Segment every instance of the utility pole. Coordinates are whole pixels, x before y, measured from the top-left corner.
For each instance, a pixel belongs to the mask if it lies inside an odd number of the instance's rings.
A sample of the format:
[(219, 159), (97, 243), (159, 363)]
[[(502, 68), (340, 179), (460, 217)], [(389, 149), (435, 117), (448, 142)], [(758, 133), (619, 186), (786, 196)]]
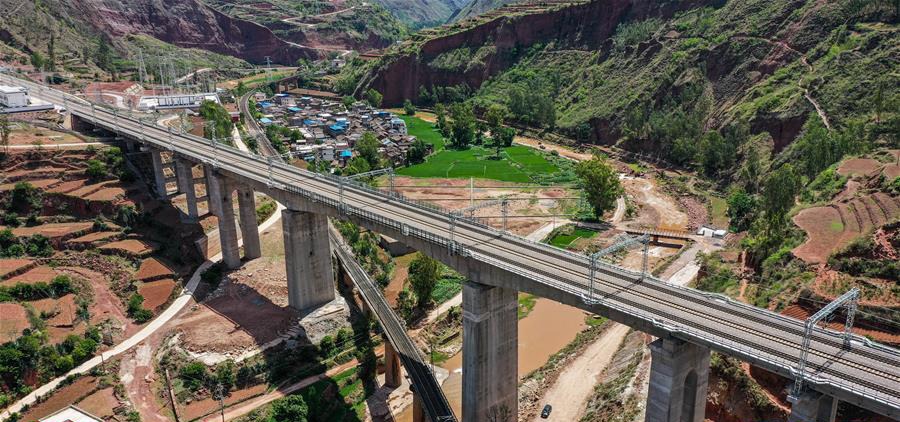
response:
[(220, 412), (222, 420), (222, 422), (225, 422), (224, 411), (224, 396), (223, 387), (221, 383), (218, 383), (216, 389), (220, 405)]
[(266, 78), (267, 84), (271, 83), (270, 76), (271, 76), (270, 72), (271, 68), (271, 63), (270, 56), (265, 56), (266, 62), (266, 68), (265, 70), (266, 74)]

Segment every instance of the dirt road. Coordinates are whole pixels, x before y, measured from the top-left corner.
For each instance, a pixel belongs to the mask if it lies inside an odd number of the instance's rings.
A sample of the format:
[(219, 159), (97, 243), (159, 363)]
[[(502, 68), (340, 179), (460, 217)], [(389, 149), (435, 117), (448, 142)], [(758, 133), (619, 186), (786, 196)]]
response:
[(539, 414), (535, 416), (534, 421), (578, 421), (600, 375), (610, 362), (631, 328), (620, 324), (616, 324), (605, 331), (602, 336), (585, 350), (583, 354), (566, 367), (554, 384), (546, 393), (540, 407), (548, 403), (554, 407), (549, 419), (542, 419)]

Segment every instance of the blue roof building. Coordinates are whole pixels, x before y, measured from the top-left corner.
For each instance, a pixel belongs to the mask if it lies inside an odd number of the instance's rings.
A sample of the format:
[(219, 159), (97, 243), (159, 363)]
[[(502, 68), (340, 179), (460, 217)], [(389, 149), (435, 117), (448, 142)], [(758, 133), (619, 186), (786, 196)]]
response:
[(295, 107), (291, 106), (293, 107), (288, 107), (287, 110), (293, 113), (296, 113), (301, 111), (301, 109), (297, 107)]
[(260, 123), (264, 125), (270, 125), (274, 122), (271, 119), (264, 117), (260, 119)]

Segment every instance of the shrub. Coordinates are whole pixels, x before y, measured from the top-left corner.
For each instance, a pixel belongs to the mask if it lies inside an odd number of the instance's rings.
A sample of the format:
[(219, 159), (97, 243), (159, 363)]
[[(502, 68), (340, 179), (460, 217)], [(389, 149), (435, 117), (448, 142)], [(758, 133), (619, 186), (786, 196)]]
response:
[(184, 387), (191, 391), (195, 392), (205, 385), (209, 375), (205, 365), (199, 362), (192, 362), (182, 366), (179, 370), (179, 376), (182, 380)]
[(27, 255), (35, 257), (49, 257), (54, 253), (49, 238), (39, 234), (35, 234), (26, 239), (24, 247)]
[(100, 180), (106, 177), (107, 173), (107, 169), (106, 164), (96, 159), (92, 159), (87, 161), (87, 165), (86, 174), (90, 179), (95, 181)]
[(142, 306), (144, 299), (142, 295), (135, 293), (128, 299), (127, 311), (128, 315), (138, 323), (143, 323), (149, 320), (153, 317), (153, 313)]
[(28, 182), (19, 182), (15, 184), (10, 197), (9, 210), (24, 213), (34, 209), (38, 209), (41, 205), (41, 191), (36, 188)]

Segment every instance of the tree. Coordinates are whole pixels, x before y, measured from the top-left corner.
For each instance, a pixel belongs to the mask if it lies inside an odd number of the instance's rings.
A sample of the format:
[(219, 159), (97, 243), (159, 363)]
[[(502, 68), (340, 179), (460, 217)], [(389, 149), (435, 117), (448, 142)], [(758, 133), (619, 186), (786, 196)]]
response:
[(107, 168), (105, 163), (101, 161), (95, 159), (87, 160), (87, 166), (86, 173), (89, 178), (94, 181), (103, 179), (107, 173)]
[(405, 100), (403, 105), (404, 111), (406, 115), (411, 116), (415, 115), (416, 111), (416, 108), (408, 98), (407, 100)]
[(424, 161), (428, 153), (427, 144), (422, 140), (417, 138), (407, 151), (407, 158), (406, 156), (407, 165), (411, 165), (420, 163)]
[(451, 128), (450, 133), (451, 143), (458, 148), (465, 148), (471, 144), (475, 138), (475, 116), (471, 106), (465, 103), (456, 103), (451, 106), (451, 111), (452, 121), (448, 124)]
[(202, 102), (198, 112), (207, 124), (204, 128), (204, 136), (208, 139), (231, 139), (232, 133), (234, 126), (229, 113), (223, 106), (213, 101), (206, 100)]
[(307, 422), (309, 409), (302, 395), (291, 395), (274, 402), (272, 406), (268, 421), (271, 422)]
[(223, 391), (227, 392), (236, 384), (236, 377), (234, 369), (234, 362), (230, 359), (221, 363), (216, 367), (215, 376), (217, 383), (223, 386)]
[(737, 189), (730, 194), (727, 200), (727, 209), (726, 214), (729, 218), (731, 230), (737, 232), (749, 229), (755, 215), (756, 205), (756, 200), (745, 191), (741, 189)]
[(11, 132), (11, 126), (9, 120), (8, 115), (4, 114), (0, 116), (0, 146), (2, 146), (4, 151), (5, 156), (9, 154), (9, 139)]
[(786, 216), (795, 203), (795, 198), (798, 193), (800, 185), (800, 180), (790, 163), (782, 166), (770, 174), (763, 184), (762, 203), (765, 219), (765, 230), (768, 237), (780, 232), (785, 225), (786, 220)]
[(383, 96), (381, 93), (373, 89), (369, 89), (366, 93), (366, 97), (367, 101), (372, 107), (377, 108), (381, 107)]
[(183, 384), (188, 390), (195, 391), (199, 390), (205, 383), (209, 375), (206, 367), (203, 363), (194, 361), (196, 362), (191, 362), (183, 366), (179, 369), (179, 376), (182, 380)]
[(436, 117), (436, 126), (445, 138), (449, 136), (449, 129), (447, 123), (446, 109), (444, 105), (439, 103), (435, 105), (434, 110)]
[(55, 33), (51, 31), (49, 40), (48, 45), (48, 58), (47, 62), (49, 70), (53, 71), (55, 68), (56, 57), (55, 50)]
[(710, 177), (714, 176), (724, 169), (728, 168), (733, 164), (736, 152), (730, 143), (728, 143), (724, 137), (715, 131), (710, 131), (701, 138), (699, 153), (699, 160), (705, 174)]
[(345, 176), (349, 176), (367, 172), (371, 170), (371, 168), (367, 160), (361, 156), (357, 156), (352, 158), (348, 163), (342, 174)]
[(595, 152), (593, 158), (589, 160), (580, 162), (576, 165), (575, 172), (581, 180), (581, 184), (587, 197), (587, 200), (592, 207), (596, 216), (601, 217), (604, 212), (614, 207), (618, 197), (622, 195), (624, 191), (620, 183), (618, 176), (612, 167), (608, 165), (604, 157), (600, 156)]
[(490, 104), (485, 113), (485, 118), (488, 127), (495, 144), (499, 133), (500, 128), (503, 126), (508, 111), (506, 107), (500, 104)]
[(97, 46), (95, 59), (97, 64), (100, 68), (108, 71), (112, 71), (113, 65), (113, 60), (112, 51), (108, 41), (104, 37), (100, 37), (97, 41)]
[(374, 133), (370, 132), (365, 132), (360, 139), (355, 145), (355, 148), (358, 155), (367, 161), (370, 169), (376, 169), (380, 168), (380, 154), (378, 150), (380, 145)]
[(30, 62), (34, 68), (39, 70), (43, 68), (46, 62), (43, 56), (39, 52), (33, 51), (30, 57)]
[(410, 264), (409, 269), (409, 280), (417, 300), (417, 307), (424, 308), (431, 303), (431, 296), (439, 278), (441, 273), (441, 264), (435, 260), (418, 252), (416, 256)]
[(355, 98), (352, 96), (346, 95), (348, 96), (343, 96), (341, 100), (343, 105), (345, 109), (350, 110), (353, 105), (355, 102)]

